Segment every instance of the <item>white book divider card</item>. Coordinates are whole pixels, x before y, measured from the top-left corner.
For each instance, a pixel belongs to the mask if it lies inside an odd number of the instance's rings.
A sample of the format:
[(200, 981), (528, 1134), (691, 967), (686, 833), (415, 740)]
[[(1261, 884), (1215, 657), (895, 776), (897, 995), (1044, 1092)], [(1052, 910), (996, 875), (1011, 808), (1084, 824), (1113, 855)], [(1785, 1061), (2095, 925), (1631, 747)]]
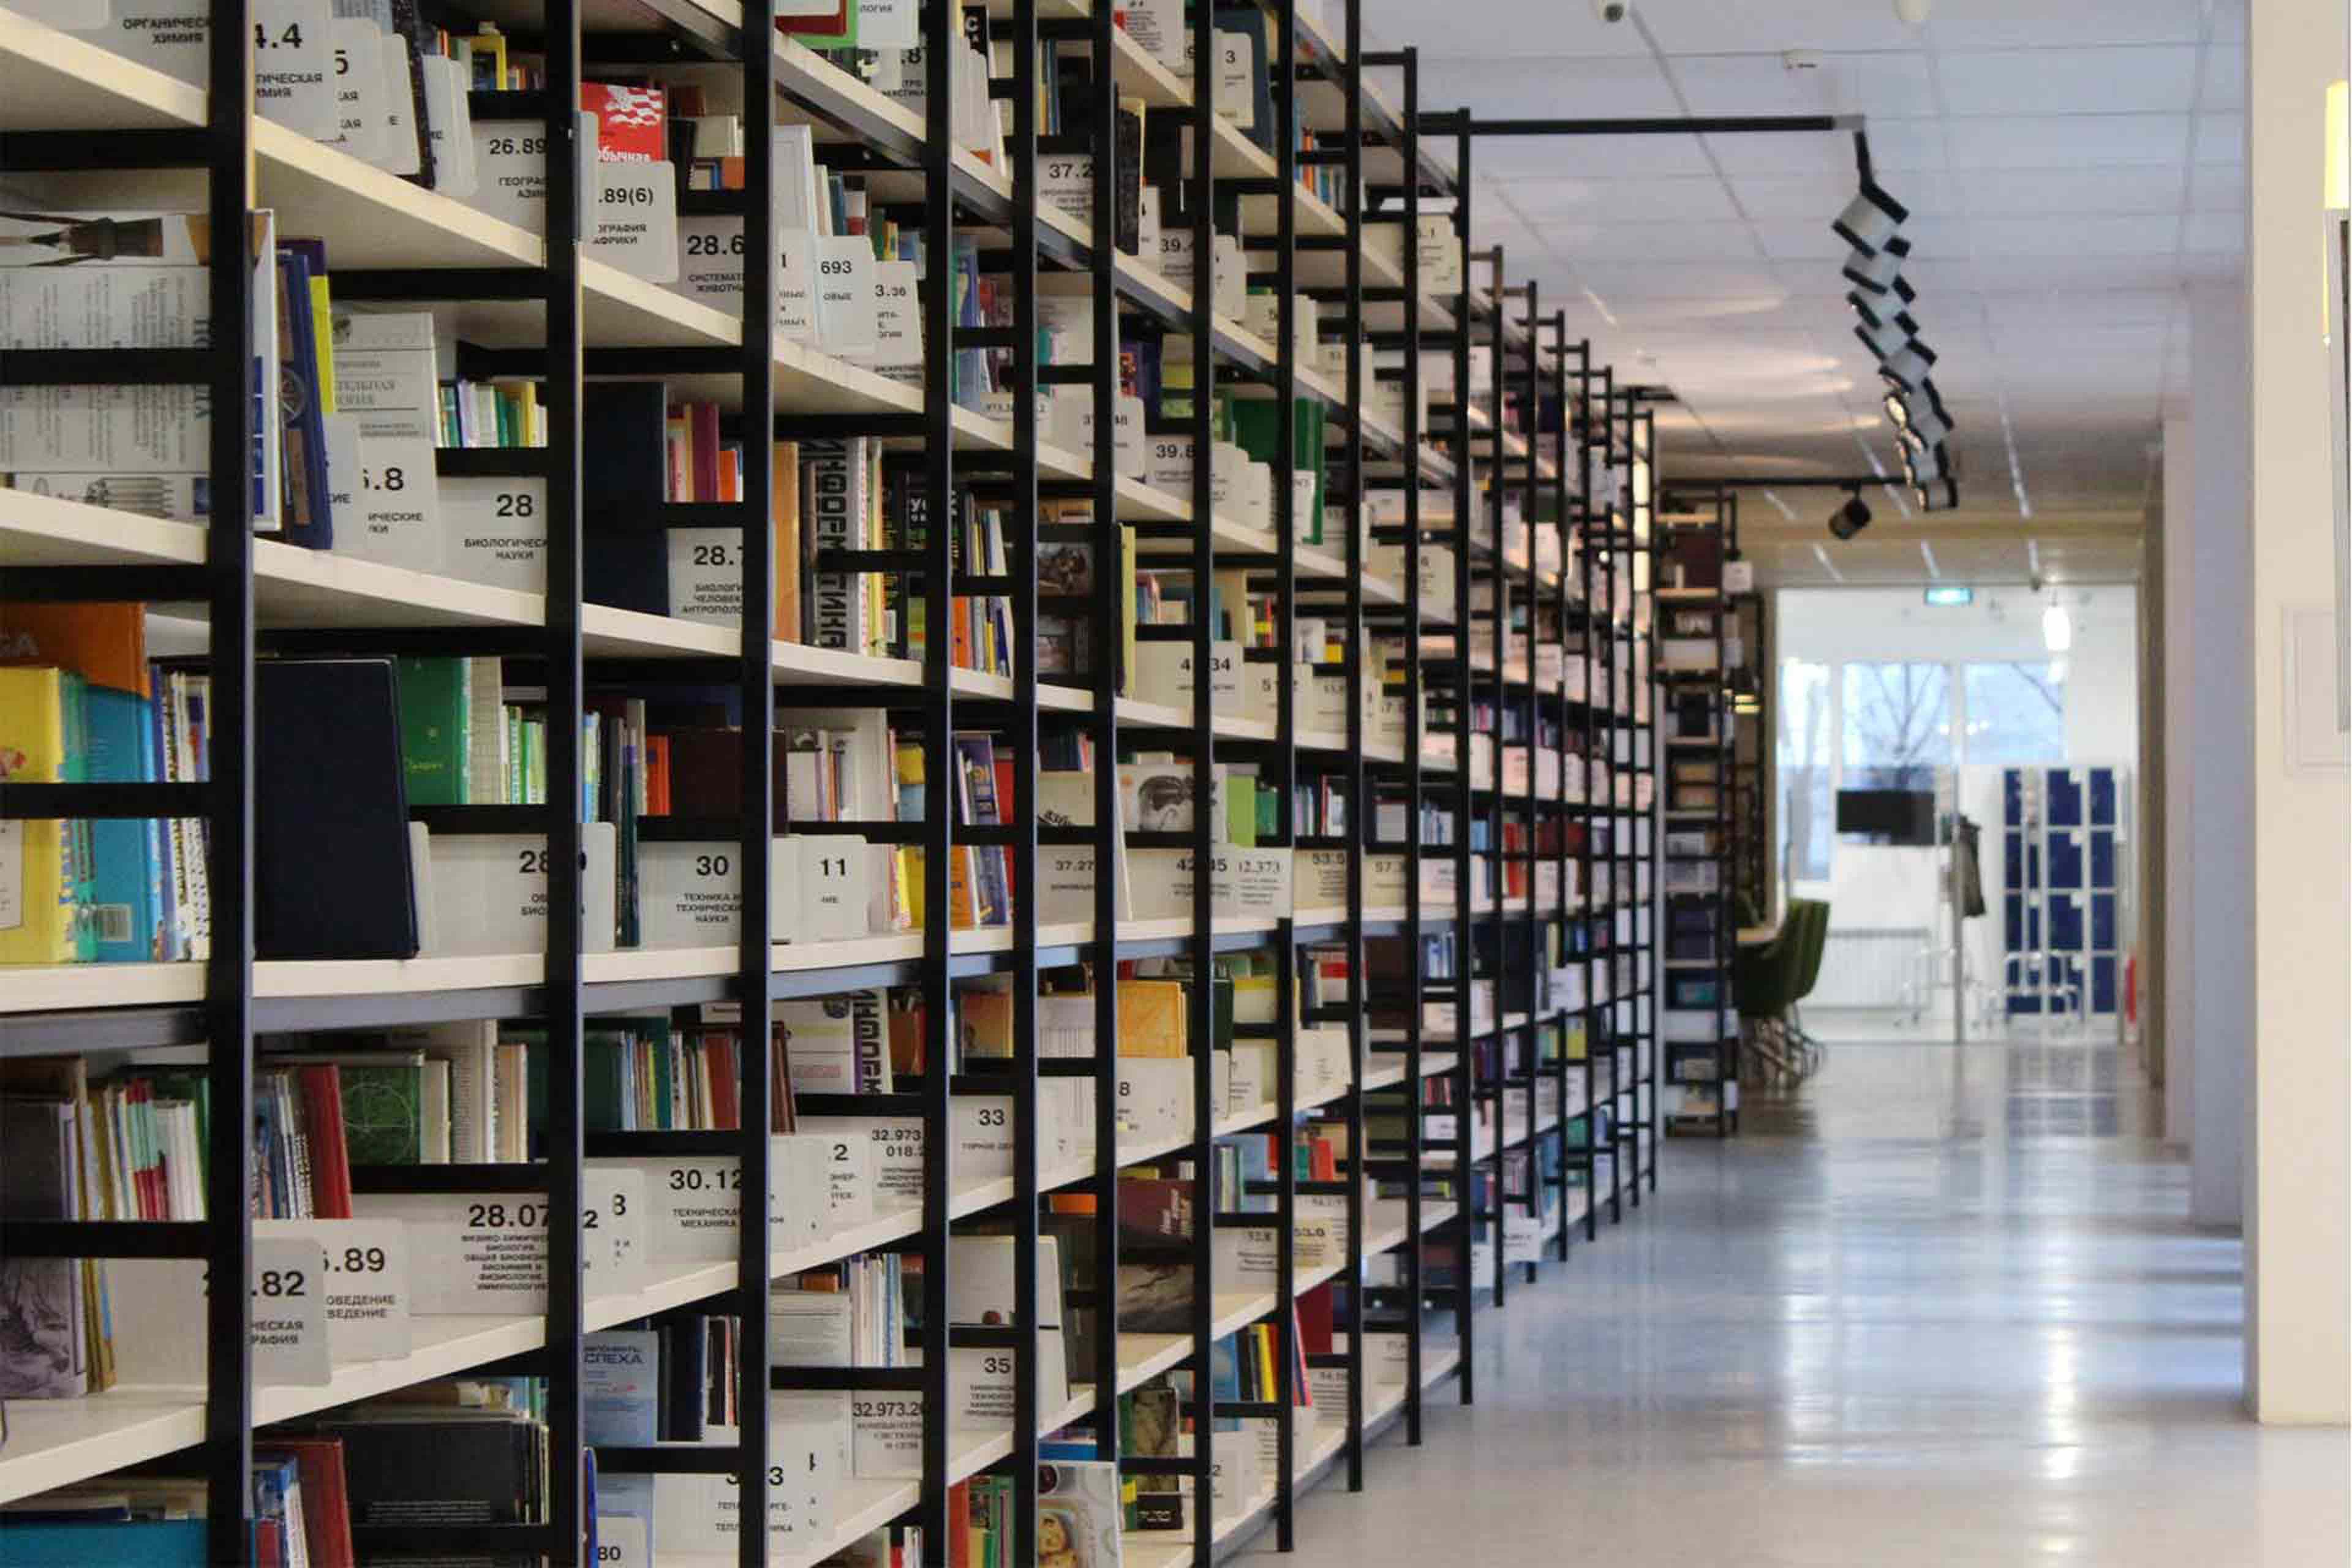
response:
[[(1277, 920), (1291, 913), (1291, 851), (1287, 847), (1253, 847), (1228, 845), (1217, 847), (1209, 858), (1213, 914), (1217, 918)], [(1196, 854), (1192, 849), (1129, 848), (1134, 919), (1146, 921), (1186, 919), (1191, 916)]]
[[(441, 834), (430, 837), (428, 876), (436, 946), (426, 956), (543, 952), (546, 949), (548, 847), (544, 834)], [(616, 827), (609, 822), (582, 825), (583, 951), (593, 952), (613, 952), (616, 940)]]
[[(337, 553), (426, 574), (459, 575), (470, 581), (537, 592), (544, 588), (543, 534), (535, 531), (543, 506), (544, 479), (438, 479), (436, 467), (438, 419), (436, 323), (430, 310), (367, 310), (337, 304), (331, 314), (337, 412), (325, 419)], [(444, 510), (445, 487), (460, 504)], [(466, 535), (496, 536), (475, 545)], [(452, 526), (461, 511), (467, 523)]]
[[(335, 1366), (402, 1358), (411, 1352), (412, 1272), (407, 1236), (399, 1223), (378, 1220), (255, 1221), (249, 1286), (252, 1320), (250, 1345), (257, 1384), (318, 1386), (331, 1383)], [(119, 1382), (125, 1387), (201, 1387), (206, 1376), (205, 1316), (200, 1305), (211, 1287), (208, 1267), (198, 1259), (118, 1259), (108, 1264), (108, 1301)]]
[[(1120, 1057), (1118, 1060), (1118, 1124), (1122, 1142), (1138, 1146), (1192, 1134), (1194, 1117), (1194, 1069), (1192, 1057), (1174, 1058)], [(1225, 1106), (1231, 1103), (1233, 1063), (1227, 1053), (1219, 1051), (1212, 1062), (1212, 1105)]]
[[(583, 110), (579, 148), (582, 190), (593, 193), (593, 225), (585, 256), (650, 282), (671, 283), (679, 278), (679, 225), (675, 167), (667, 161), (605, 156), (604, 151), (615, 138), (604, 134), (595, 114)], [(546, 149), (544, 123), (535, 120), (469, 121), (466, 145), (475, 180), (471, 191), (451, 190), (478, 210), (537, 236), (546, 235)], [(660, 114), (658, 89), (604, 89), (610, 112), (617, 115)]]
[[(360, 1194), (352, 1200), (358, 1218), (401, 1221), (407, 1226), (411, 1310), (419, 1315), (541, 1315), (546, 1310), (548, 1200), (530, 1194)], [(616, 1173), (590, 1167), (583, 1175), (583, 1260), (590, 1296), (635, 1288), (649, 1239), (644, 1199)]]
[[(1189, 640), (1178, 641), (1139, 641), (1135, 645), (1136, 667), (1130, 677), (1129, 690), (1139, 700), (1190, 710), (1193, 693), (1193, 644)], [(1211, 644), (1212, 710), (1222, 715), (1241, 716), (1243, 712), (1242, 649), (1236, 641), (1218, 640)]]
[[(919, 1118), (886, 1116), (817, 1116), (799, 1119), (800, 1132), (835, 1140), (866, 1140), (873, 1154), (873, 1215), (877, 1218), (921, 1206), (925, 1139)], [(958, 1185), (1009, 1180), (1013, 1174), (1013, 1145), (1010, 1097), (959, 1096), (953, 1106), (953, 1169)], [(1041, 1152), (1049, 1145), (1047, 1130), (1041, 1129)]]
[(1274, 1041), (1240, 1039), (1221, 1055), (1228, 1058), (1228, 1089), (1223, 1103), (1225, 1116), (1245, 1115), (1271, 1106), (1276, 1098), (1278, 1053)]
[[(767, 1528), (771, 1559), (795, 1561), (831, 1539), (836, 1529), (836, 1507), (848, 1469), (847, 1433), (840, 1395), (772, 1392), (768, 1400), (770, 1464), (768, 1482)], [(665, 1559), (672, 1553), (730, 1554), (737, 1552), (742, 1523), (734, 1475), (662, 1475), (652, 1477), (654, 1534)], [(706, 1445), (732, 1445), (740, 1434), (733, 1426), (706, 1427)]]
[[(740, 930), (740, 846), (729, 841), (644, 841), (637, 847), (642, 946), (650, 949), (707, 947), (734, 942)], [(770, 940), (781, 943), (846, 940), (867, 936), (874, 893), (872, 847), (862, 837), (827, 835), (779, 837), (770, 840), (772, 886), (793, 890), (791, 897), (772, 900)]]
[[(677, 1155), (656, 1158), (597, 1158), (588, 1163), (602, 1180), (635, 1180), (644, 1193), (636, 1206), (644, 1215), (648, 1262), (657, 1265), (731, 1261), (736, 1256), (741, 1208), (740, 1160), (732, 1156)], [(805, 1132), (771, 1136), (769, 1225), (772, 1249), (781, 1252), (803, 1250), (872, 1215), (870, 1205), (858, 1208), (855, 1193), (871, 1190), (870, 1168), (854, 1149), (839, 1161), (852, 1170), (836, 1182), (835, 1139)]]

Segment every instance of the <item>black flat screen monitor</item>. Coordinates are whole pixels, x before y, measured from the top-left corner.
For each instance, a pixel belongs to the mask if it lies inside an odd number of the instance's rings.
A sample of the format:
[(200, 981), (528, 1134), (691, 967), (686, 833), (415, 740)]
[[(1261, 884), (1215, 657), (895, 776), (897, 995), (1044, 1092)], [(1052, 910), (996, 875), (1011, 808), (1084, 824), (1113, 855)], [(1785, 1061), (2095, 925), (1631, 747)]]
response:
[(1936, 841), (1934, 792), (1880, 789), (1838, 791), (1836, 818), (1838, 833), (1867, 836), (1873, 842), (1902, 846), (1932, 846)]

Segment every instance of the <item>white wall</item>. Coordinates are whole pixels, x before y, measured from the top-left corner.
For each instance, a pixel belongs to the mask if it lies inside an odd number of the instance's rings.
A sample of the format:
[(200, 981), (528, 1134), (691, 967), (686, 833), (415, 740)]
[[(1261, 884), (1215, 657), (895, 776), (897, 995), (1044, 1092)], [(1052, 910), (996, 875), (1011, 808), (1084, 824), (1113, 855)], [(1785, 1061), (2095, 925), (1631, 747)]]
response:
[(2165, 990), (2165, 1131), (2168, 1142), (2194, 1150), (2195, 1000), (2197, 910), (2191, 870), (2197, 836), (2193, 784), (2196, 729), (2190, 703), (2198, 686), (2194, 656), (2196, 642), (2194, 557), (2189, 531), (2196, 518), (2192, 476), (2192, 415), (2169, 417), (2165, 426), (2162, 476), (2165, 538), (2162, 645), (2166, 751), (2158, 785), (2165, 793), (2165, 878), (2164, 953), (2155, 977)]
[(2247, 137), (2252, 594), (2241, 615), (2252, 651), (2251, 752), (2253, 783), (2254, 1029), (2248, 1188), (2248, 1389), (2251, 1406), (2264, 1422), (2344, 1424), (2352, 1415), (2352, 1240), (2346, 1219), (2352, 1191), (2352, 997), (2346, 962), (2352, 952), (2352, 782), (2343, 769), (2296, 769), (2287, 760), (2284, 625), (2290, 608), (2333, 607), (2332, 435), (2320, 338), (2325, 268), (2317, 233), (2323, 189), (2325, 89), (2346, 73), (2347, 18), (2345, 0), (2259, 0), (2250, 7)]

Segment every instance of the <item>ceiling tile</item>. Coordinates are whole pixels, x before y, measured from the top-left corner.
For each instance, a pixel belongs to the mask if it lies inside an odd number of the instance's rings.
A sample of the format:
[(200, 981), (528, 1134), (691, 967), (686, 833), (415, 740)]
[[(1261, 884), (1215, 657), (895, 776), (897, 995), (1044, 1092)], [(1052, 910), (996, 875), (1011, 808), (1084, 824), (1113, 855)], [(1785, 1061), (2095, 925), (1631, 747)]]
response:
[(1760, 261), (1746, 267), (1707, 263), (1610, 262), (1599, 262), (1578, 268), (1584, 283), (1606, 301), (1620, 298), (1681, 298), (1706, 299), (1727, 295), (1754, 295), (1776, 293), (1778, 286), (1771, 268)]
[(1720, 179), (1711, 176), (1634, 181), (1607, 179), (1536, 178), (1511, 182), (1509, 195), (1512, 205), (1528, 219), (1563, 218), (1578, 223), (1657, 222), (1732, 222), (1740, 216)]
[(2201, 0), (1948, 0), (1934, 9), (1927, 31), (1933, 46), (1941, 50), (2147, 44), (2193, 44), (2201, 38)]
[[(1424, 104), (1466, 103), (1481, 117), (1513, 118), (1557, 116), (1564, 103), (1573, 103), (1575, 115), (1590, 118), (1674, 116), (1683, 110), (1662, 72), (1651, 59), (1546, 58), (1522, 52), (1506, 58), (1423, 60), (1420, 97)], [(1498, 141), (1482, 136), (1474, 155), (1474, 164)], [(1565, 153), (1575, 146), (1574, 141), (1555, 138), (1544, 142)]]
[(2246, 172), (2242, 164), (2199, 163), (2192, 170), (2190, 180), (2190, 202), (2193, 210), (2203, 212), (2243, 212), (2246, 206), (2247, 184)]
[(1481, 137), (1475, 142), (1472, 161), (1473, 173), (1514, 180), (1521, 178), (1590, 178), (1625, 181), (1682, 177), (1709, 177), (1715, 174), (1696, 137), (1685, 135), (1630, 135), (1569, 138), (1545, 137)]
[(1971, 170), (1955, 177), (1970, 216), (1977, 218), (2022, 216), (2175, 213), (2180, 208), (2184, 180), (2177, 166), (2151, 164), (2100, 168)]
[(2242, 110), (2246, 104), (2246, 48), (2242, 45), (2214, 45), (2206, 50), (2200, 74), (2200, 109), (2206, 110)]
[(2184, 223), (2182, 247), (2186, 251), (2242, 255), (2246, 242), (2246, 220), (2243, 212), (2200, 212), (2188, 215)]
[(1737, 222), (1620, 223), (1595, 225), (1544, 220), (1534, 225), (1551, 251), (1580, 266), (1589, 261), (1751, 261), (1758, 256), (1756, 241), (1746, 224)]
[(2157, 215), (1972, 219), (1969, 228), (1975, 256), (2057, 257), (2126, 257), (2169, 256), (2178, 245), (2178, 211)]
[[(1544, 0), (1504, 0), (1453, 7), (1436, 26), (1425, 0), (1361, 0), (1366, 35), (1390, 47), (1420, 46), (1423, 68), (1451, 57), (1496, 58), (1524, 52), (1589, 56), (1648, 56), (1649, 50), (1638, 27), (1601, 23), (1588, 5), (1552, 5)], [(1326, 16), (1335, 28), (1345, 19), (1339, 4), (1325, 5)]]
[(1990, 293), (1978, 298), (1984, 314), (1997, 334), (2011, 331), (2030, 331), (2062, 326), (2113, 327), (2165, 325), (2172, 320), (2179, 299), (2177, 291), (2167, 289), (2121, 289), (2094, 292), (2053, 290)]
[(1727, 174), (1852, 174), (1854, 166), (1852, 144), (1849, 137), (1824, 133), (1712, 134), (1702, 139), (1719, 167)]
[(2195, 158), (2199, 163), (2244, 164), (2245, 159), (2245, 118), (2243, 110), (2233, 112), (2203, 113), (2195, 117)]
[[(1637, 18), (1668, 54), (1778, 53), (1790, 48), (1899, 50), (1919, 47), (1920, 34), (1898, 21), (1888, 5), (1857, 5), (1851, 0), (1714, 0), (1703, 5), (1660, 2), (1640, 8)], [(1570, 11), (1567, 4), (1546, 4), (1541, 0), (1509, 0), (1513, 5), (1537, 5), (1545, 11)], [(1577, 16), (1590, 18), (1590, 5), (1574, 6)]]
[(2169, 46), (2088, 49), (2046, 47), (1982, 52), (1939, 52), (1933, 62), (1947, 111), (1957, 117), (2067, 113), (2187, 112), (2196, 94), (2198, 53), (2194, 47)]
[(1945, 121), (1938, 120), (1895, 120), (1874, 121), (1867, 131), (1874, 169), (1882, 176), (1913, 171), (1939, 172), (1948, 167)]
[(1934, 101), (1926, 55), (1916, 48), (1874, 53), (1809, 52), (1811, 68), (1791, 70), (1780, 55), (1702, 54), (1674, 58), (1671, 74), (1694, 114), (1711, 115), (1860, 113), (1874, 116), (1916, 117), (1932, 112)]
[(2189, 122), (2188, 114), (2133, 114), (2020, 115), (1950, 121), (1950, 160), (1954, 170), (2020, 168), (2079, 168), (2106, 164), (2179, 163), (2185, 156)]

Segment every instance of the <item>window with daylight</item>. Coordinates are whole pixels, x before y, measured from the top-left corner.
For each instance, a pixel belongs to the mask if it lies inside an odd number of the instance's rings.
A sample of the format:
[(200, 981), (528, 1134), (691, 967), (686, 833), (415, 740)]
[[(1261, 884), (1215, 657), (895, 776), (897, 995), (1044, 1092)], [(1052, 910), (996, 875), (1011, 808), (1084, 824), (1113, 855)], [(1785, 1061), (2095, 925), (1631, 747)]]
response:
[(1965, 749), (1967, 761), (1973, 764), (2008, 765), (2063, 763), (2066, 759), (2065, 663), (2061, 658), (2044, 661), (1970, 663), (1964, 669)]
[(1843, 665), (1843, 787), (1847, 789), (1934, 790), (1938, 768), (1955, 763), (1951, 700), (1951, 670), (1946, 664), (1914, 661), (1849, 662)]
[(1833, 826), (1832, 775), (1834, 718), (1830, 665), (1791, 658), (1782, 660), (1780, 700), (1775, 707), (1778, 730), (1776, 747), (1780, 788), (1779, 819), (1786, 875), (1792, 879), (1818, 880), (1828, 878)]

